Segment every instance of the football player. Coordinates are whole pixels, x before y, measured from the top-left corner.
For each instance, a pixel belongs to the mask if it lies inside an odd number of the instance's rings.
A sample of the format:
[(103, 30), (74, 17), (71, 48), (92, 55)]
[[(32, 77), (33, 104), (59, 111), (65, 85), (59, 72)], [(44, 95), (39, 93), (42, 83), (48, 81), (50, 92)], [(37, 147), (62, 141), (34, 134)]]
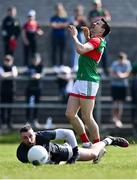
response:
[[(62, 161), (66, 161), (67, 164), (71, 164), (75, 163), (76, 160), (84, 161), (88, 161), (93, 160), (93, 163), (98, 163), (101, 158), (105, 153), (105, 149), (104, 148), (109, 145), (112, 145), (122, 147), (128, 147), (129, 144), (127, 140), (123, 138), (119, 137), (113, 137), (109, 136), (103, 140), (97, 143), (93, 144), (91, 148), (89, 149), (82, 148), (78, 147), (77, 141), (73, 131), (69, 129), (61, 129), (49, 130), (34, 132), (34, 131), (30, 125), (27, 125), (20, 129), (20, 132), (21, 142), (17, 149), (17, 156), (18, 160), (24, 163), (29, 163), (27, 155), (30, 148), (34, 145), (39, 145), (44, 146), (49, 153), (50, 157), (50, 160), (52, 164), (58, 164)], [(67, 141), (67, 145), (66, 142), (64, 145), (51, 142), (51, 140), (56, 140), (59, 139), (63, 139)]]

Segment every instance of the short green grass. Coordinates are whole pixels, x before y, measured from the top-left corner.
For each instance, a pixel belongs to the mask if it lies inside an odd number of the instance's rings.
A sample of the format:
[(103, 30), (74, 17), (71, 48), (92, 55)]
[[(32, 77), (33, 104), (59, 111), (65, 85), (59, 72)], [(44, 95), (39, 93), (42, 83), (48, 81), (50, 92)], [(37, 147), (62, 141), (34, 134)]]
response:
[(1, 142), (0, 147), (0, 179), (113, 179), (130, 179), (137, 178), (137, 145), (132, 145), (128, 148), (108, 147), (107, 149), (107, 153), (99, 164), (94, 165), (90, 162), (77, 162), (76, 164), (72, 165), (45, 165), (36, 167), (30, 164), (23, 164), (19, 162), (16, 158), (16, 149), (18, 144), (2, 144)]

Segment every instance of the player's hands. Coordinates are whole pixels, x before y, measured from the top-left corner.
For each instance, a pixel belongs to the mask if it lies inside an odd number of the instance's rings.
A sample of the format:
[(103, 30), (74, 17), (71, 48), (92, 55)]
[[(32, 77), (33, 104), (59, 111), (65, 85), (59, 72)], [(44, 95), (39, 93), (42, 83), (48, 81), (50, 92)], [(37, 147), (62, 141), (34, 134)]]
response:
[(86, 26), (81, 26), (81, 30), (82, 28), (83, 32), (87, 32), (90, 33), (90, 31), (88, 27)]
[(84, 26), (81, 27), (81, 28), (83, 31), (84, 35), (87, 41), (88, 40), (90, 39), (90, 31), (88, 27)]
[(36, 73), (32, 75), (32, 79), (40, 79), (41, 77), (42, 76), (38, 73)]
[(77, 37), (78, 33), (78, 32), (75, 26), (71, 25), (70, 26), (69, 24), (68, 29), (73, 37)]
[(79, 156), (78, 147), (77, 146), (72, 149), (73, 151), (73, 156), (65, 163), (68, 164), (73, 164), (78, 160)]
[(66, 163), (67, 164), (75, 164), (76, 160), (76, 158), (75, 157), (71, 157)]
[(42, 29), (38, 29), (40, 30), (37, 30), (37, 34), (41, 36), (42, 34), (43, 36), (44, 32)]

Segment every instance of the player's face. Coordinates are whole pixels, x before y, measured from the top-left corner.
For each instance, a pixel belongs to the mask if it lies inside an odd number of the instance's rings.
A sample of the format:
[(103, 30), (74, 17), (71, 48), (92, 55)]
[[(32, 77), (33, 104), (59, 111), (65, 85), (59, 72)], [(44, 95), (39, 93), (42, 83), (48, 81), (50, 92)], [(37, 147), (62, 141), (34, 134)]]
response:
[(104, 24), (105, 23), (101, 20), (97, 20), (99, 21), (94, 22), (92, 25), (90, 30), (92, 34), (93, 33), (97, 34), (102, 33), (102, 35), (104, 31), (105, 31), (103, 27), (102, 27)]
[(25, 144), (29, 146), (31, 146), (35, 144), (36, 136), (35, 132), (31, 129), (27, 132), (23, 132), (20, 134), (21, 138), (21, 141)]
[(13, 61), (9, 59), (5, 59), (4, 62), (5, 65), (7, 66), (11, 66), (13, 63)]

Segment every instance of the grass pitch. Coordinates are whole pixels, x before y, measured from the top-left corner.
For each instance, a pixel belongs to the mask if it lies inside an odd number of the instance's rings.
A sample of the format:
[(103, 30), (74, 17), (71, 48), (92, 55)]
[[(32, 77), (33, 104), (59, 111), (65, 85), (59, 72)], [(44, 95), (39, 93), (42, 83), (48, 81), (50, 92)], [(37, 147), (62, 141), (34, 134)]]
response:
[(37, 166), (37, 167), (30, 164), (23, 164), (19, 162), (16, 158), (16, 149), (18, 144), (0, 144), (0, 179), (93, 179), (112, 179), (110, 178), (117, 179), (130, 179), (137, 178), (137, 145), (132, 145), (127, 148), (111, 147), (107, 147), (107, 153), (103, 158), (99, 164), (93, 165), (90, 161), (88, 162), (77, 162), (76, 164), (72, 165), (49, 165)]

